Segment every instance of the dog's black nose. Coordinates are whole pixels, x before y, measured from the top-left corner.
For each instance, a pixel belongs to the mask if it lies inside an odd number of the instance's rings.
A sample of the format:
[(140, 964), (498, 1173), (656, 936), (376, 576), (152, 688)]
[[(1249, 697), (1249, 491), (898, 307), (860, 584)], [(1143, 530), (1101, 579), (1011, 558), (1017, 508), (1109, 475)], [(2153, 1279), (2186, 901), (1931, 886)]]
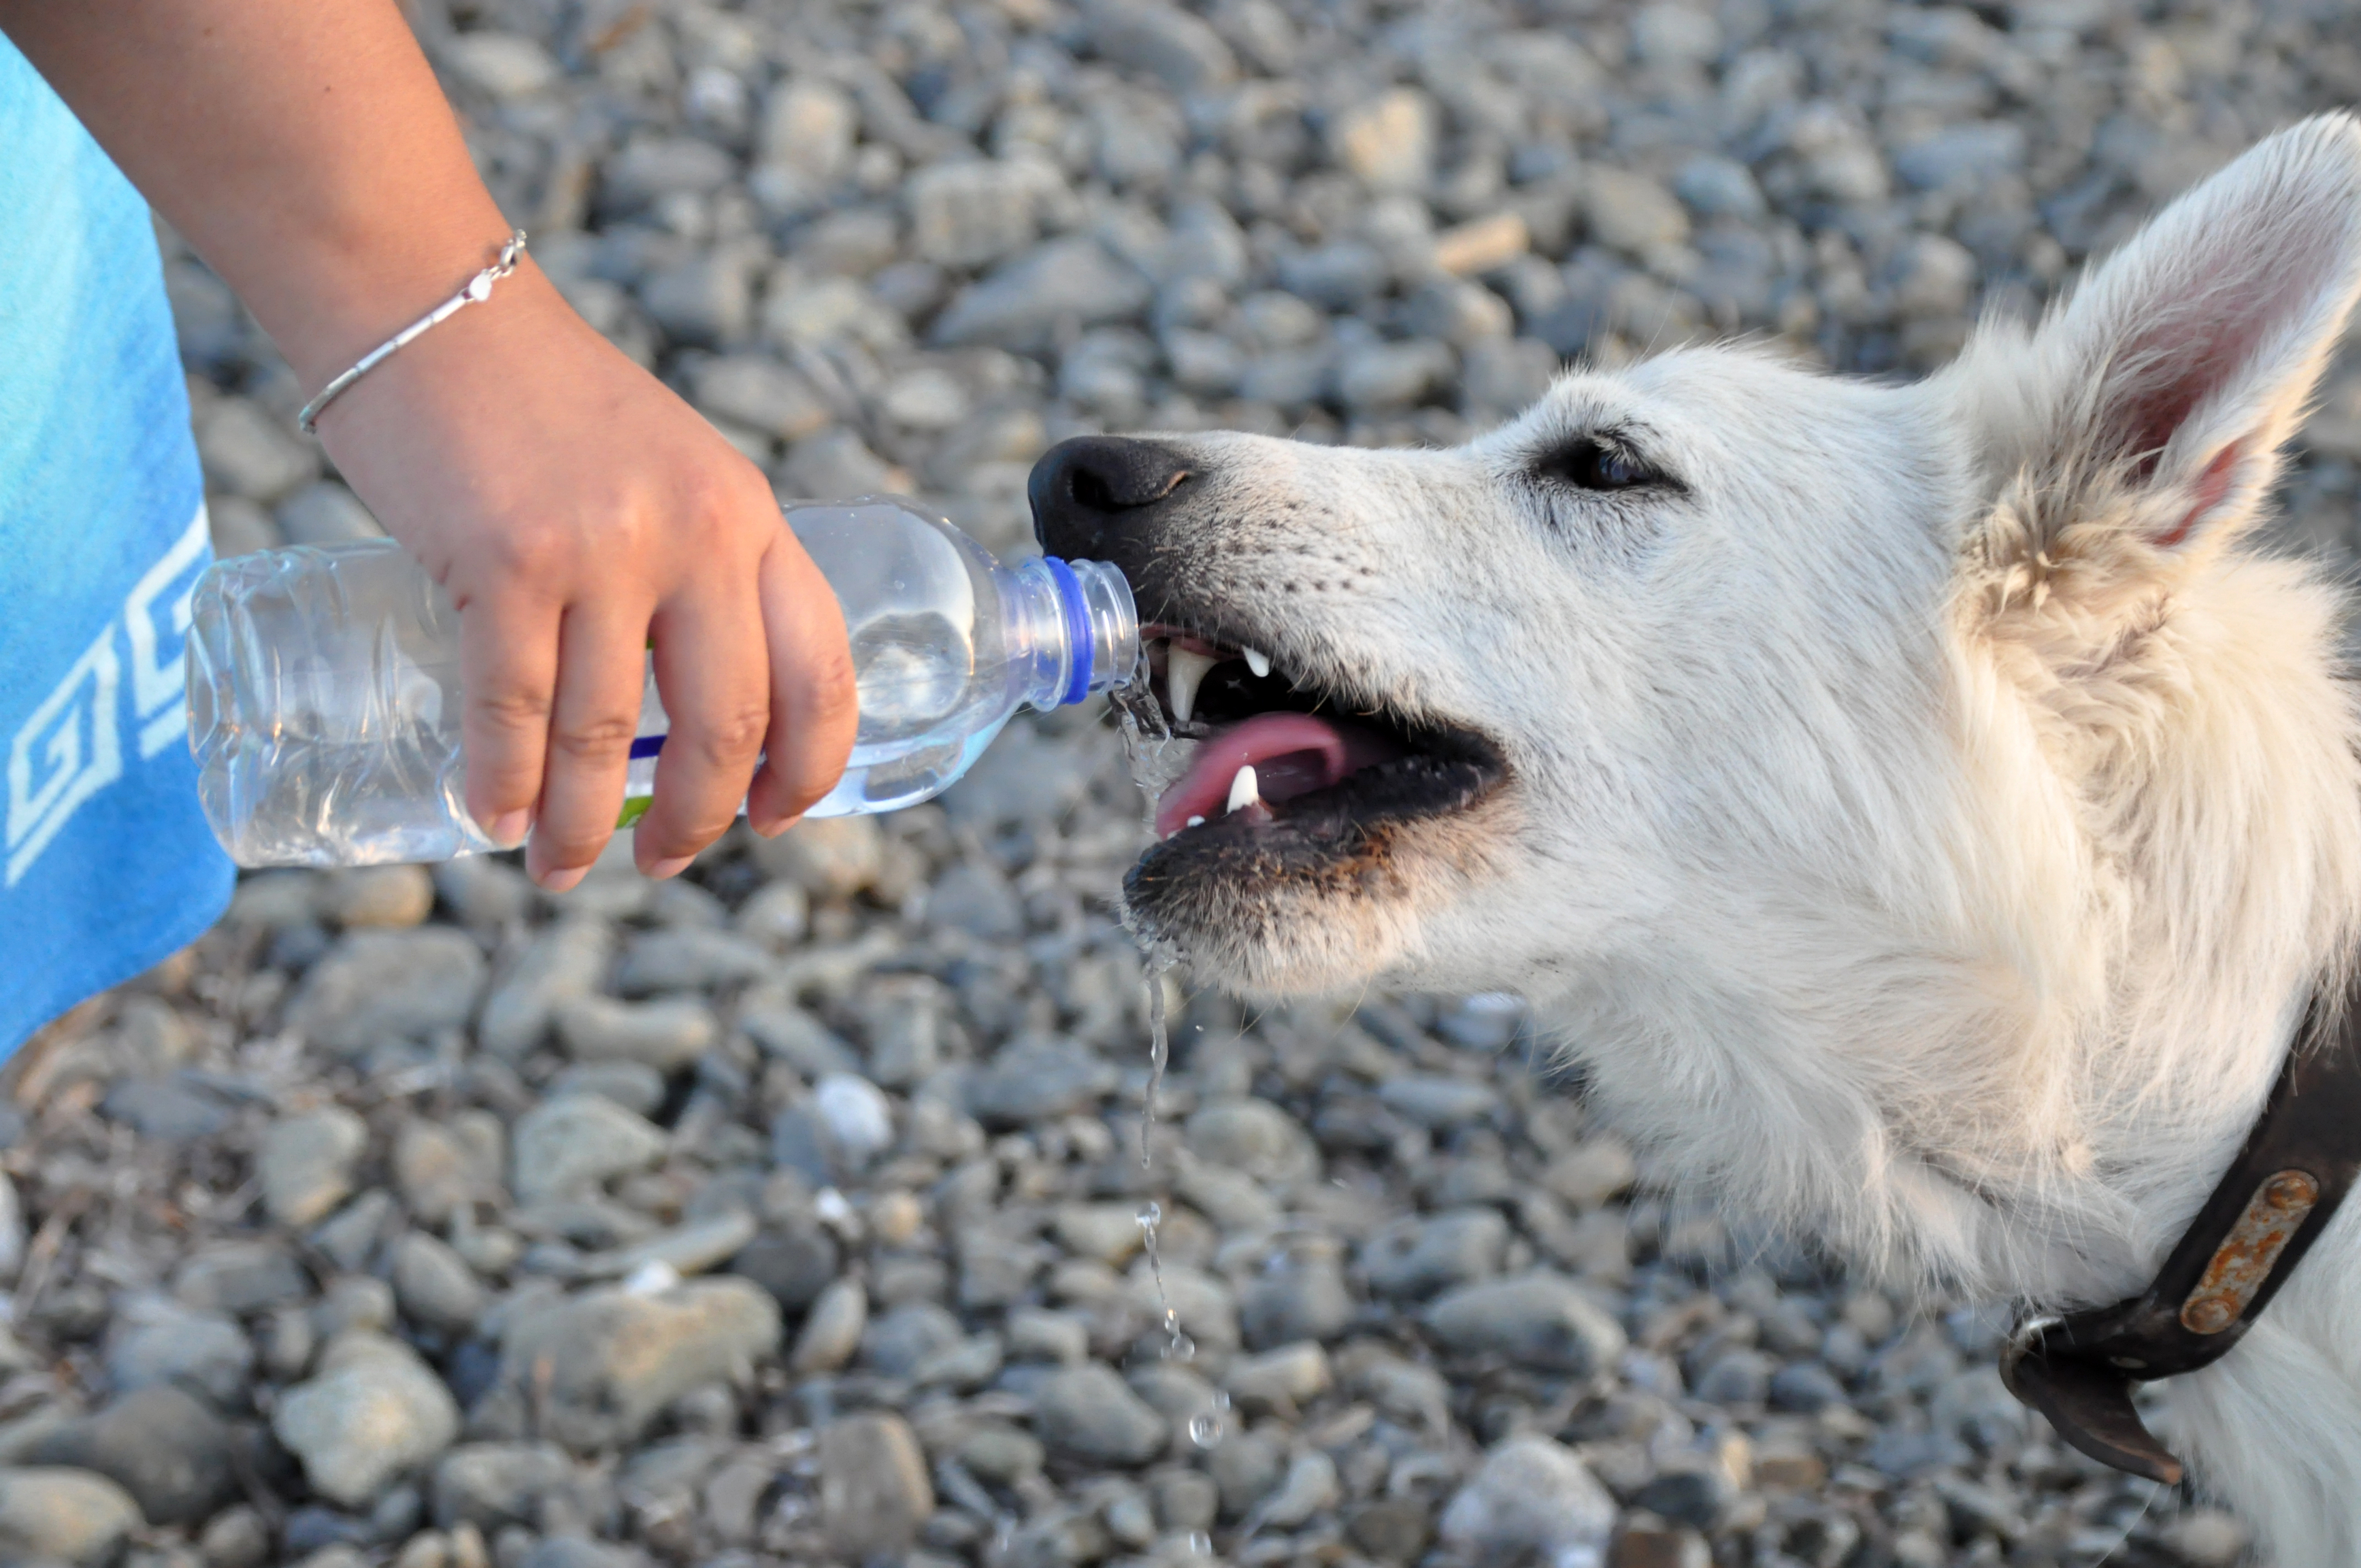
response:
[(1064, 558), (1121, 561), (1126, 535), (1136, 532), (1148, 510), (1172, 498), (1192, 476), (1189, 466), (1177, 451), (1151, 440), (1090, 436), (1069, 439), (1054, 446), (1037, 462), (1028, 479), (1028, 494), (1038, 539), (1046, 554)]

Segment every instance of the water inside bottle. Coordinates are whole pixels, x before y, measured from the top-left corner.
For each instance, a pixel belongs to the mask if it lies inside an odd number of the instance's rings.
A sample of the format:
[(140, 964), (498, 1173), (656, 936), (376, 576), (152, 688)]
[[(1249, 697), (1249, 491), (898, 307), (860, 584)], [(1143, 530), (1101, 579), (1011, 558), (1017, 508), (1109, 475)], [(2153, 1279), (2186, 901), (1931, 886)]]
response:
[(456, 612), (440, 588), (400, 553), (300, 548), (236, 558), (203, 582), (200, 594), (242, 598), (244, 615), (236, 619), (195, 605), (191, 642), (191, 729), (210, 818), (235, 828), (232, 855), (245, 864), (373, 864), (440, 861), (491, 847), (467, 816), (456, 719), (461, 707)]

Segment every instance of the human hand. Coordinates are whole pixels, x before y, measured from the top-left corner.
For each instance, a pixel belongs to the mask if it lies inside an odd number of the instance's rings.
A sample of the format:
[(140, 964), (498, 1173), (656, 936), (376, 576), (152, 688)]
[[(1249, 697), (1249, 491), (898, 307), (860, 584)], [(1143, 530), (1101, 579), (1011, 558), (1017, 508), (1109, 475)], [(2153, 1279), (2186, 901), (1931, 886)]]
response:
[(531, 834), (527, 870), (552, 892), (576, 885), (614, 831), (653, 641), (656, 679), (671, 724), (650, 807), (636, 828), (635, 861), (646, 875), (673, 876), (732, 823), (741, 796), (757, 832), (780, 832), (836, 783), (851, 748), (858, 716), (845, 632), (834, 594), (787, 529), (763, 476), (675, 395), (600, 338), (528, 261), (483, 303), (459, 312), (367, 375), (320, 415), (319, 435), (352, 488), (450, 595), (461, 613), (467, 808), (495, 840), (511, 845)]

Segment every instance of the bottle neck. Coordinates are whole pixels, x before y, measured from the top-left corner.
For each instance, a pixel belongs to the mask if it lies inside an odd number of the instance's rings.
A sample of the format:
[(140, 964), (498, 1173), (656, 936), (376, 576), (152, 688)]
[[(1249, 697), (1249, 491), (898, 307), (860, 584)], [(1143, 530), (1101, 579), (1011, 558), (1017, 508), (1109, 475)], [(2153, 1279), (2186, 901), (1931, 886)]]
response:
[(1041, 711), (1084, 700), (1089, 695), (1127, 685), (1138, 662), (1140, 644), (1137, 609), (1128, 586), (1119, 572), (1106, 563), (1044, 558), (1006, 570), (1009, 580), (1004, 598), (1006, 644), (1017, 674), (1020, 699)]

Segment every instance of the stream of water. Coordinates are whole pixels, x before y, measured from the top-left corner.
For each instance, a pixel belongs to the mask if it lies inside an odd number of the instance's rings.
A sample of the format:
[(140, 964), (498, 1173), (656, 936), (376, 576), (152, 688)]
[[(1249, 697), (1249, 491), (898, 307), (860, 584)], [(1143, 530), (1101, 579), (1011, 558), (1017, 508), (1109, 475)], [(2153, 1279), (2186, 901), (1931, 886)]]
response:
[[(1174, 738), (1150, 689), (1145, 651), (1135, 680), (1112, 695), (1133, 778), (1144, 793), (1146, 822), (1152, 832), (1156, 801), (1185, 769), (1190, 745)], [(1138, 1149), (1143, 1171), (1153, 1168), (1152, 1135), (1159, 1115), (1159, 1100), (1170, 1060), (1167, 978), (1180, 962), (1178, 952), (1143, 938), (1145, 1013), (1149, 1033), (1149, 1075), (1144, 1095)], [(1155, 1287), (1165, 1341), (1161, 1358), (1186, 1363), (1194, 1360), (1197, 1346), (1182, 1327), (1166, 1286), (1159, 1244), (1164, 1209), (1152, 1198), (1137, 1211), (1143, 1247)], [(1208, 1409), (1191, 1416), (1186, 1426), (1190, 1438), (1198, 1447), (1210, 1449), (1223, 1440), (1230, 1400), (1225, 1392), (1214, 1391)]]

